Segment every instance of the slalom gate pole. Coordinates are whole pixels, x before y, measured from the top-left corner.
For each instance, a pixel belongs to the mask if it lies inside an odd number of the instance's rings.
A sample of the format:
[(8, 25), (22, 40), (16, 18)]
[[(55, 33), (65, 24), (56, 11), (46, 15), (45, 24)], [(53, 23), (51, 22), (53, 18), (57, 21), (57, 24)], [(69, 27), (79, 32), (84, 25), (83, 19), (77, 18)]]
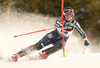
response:
[(63, 16), (63, 5), (64, 1), (62, 0), (61, 13), (62, 11), (62, 36), (63, 48), (63, 55), (65, 58), (65, 52), (64, 41), (64, 27)]
[(83, 54), (84, 54), (86, 50), (86, 45), (83, 52)]
[(13, 36), (14, 38), (22, 36), (31, 34), (40, 32), (50, 30), (55, 28), (47, 28), (49, 29), (44, 29), (36, 31), (31, 32), (18, 35)]

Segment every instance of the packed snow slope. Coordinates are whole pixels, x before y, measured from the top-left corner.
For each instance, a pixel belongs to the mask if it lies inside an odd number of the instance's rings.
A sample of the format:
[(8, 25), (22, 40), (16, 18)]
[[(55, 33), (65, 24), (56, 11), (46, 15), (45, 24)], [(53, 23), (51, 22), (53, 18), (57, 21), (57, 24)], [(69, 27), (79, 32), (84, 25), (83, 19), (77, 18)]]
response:
[[(15, 38), (13, 38), (13, 36), (25, 33), (34, 31), (43, 29), (50, 28), (54, 27), (54, 24), (57, 18), (53, 17), (46, 16), (39, 14), (38, 16), (37, 14), (25, 13), (24, 12), (22, 13), (12, 12), (11, 15), (10, 21), (8, 21), (4, 20), (5, 16), (6, 15), (2, 15), (2, 16), (0, 20), (0, 56), (2, 60), (0, 60), (0, 68), (42, 68), (40, 67), (45, 68), (100, 68), (100, 45), (92, 45), (90, 40), (90, 44), (86, 49), (85, 54), (82, 54), (85, 47), (83, 41), (82, 37), (80, 36), (81, 35), (77, 36), (73, 34), (78, 34), (78, 32), (75, 32), (71, 35), (66, 44), (65, 50), (66, 52), (66, 57), (63, 57), (63, 50), (61, 50), (57, 52), (52, 55), (51, 55), (45, 60), (30, 60), (25, 57), (19, 59), (18, 62), (11, 62), (7, 61), (7, 58), (20, 50), (26, 47), (36, 43), (38, 41), (47, 33), (53, 30), (50, 30), (42, 32), (32, 34)], [(51, 44), (50, 46), (52, 46)]]
[(11, 62), (4, 60), (0, 60), (0, 68), (100, 68), (100, 54), (83, 54), (85, 55), (81, 54), (80, 55), (78, 54), (74, 54), (72, 55), (66, 55), (66, 57), (58, 56), (51, 56), (44, 60), (29, 60), (25, 59), (23, 60), (19, 59), (19, 61), (15, 62)]

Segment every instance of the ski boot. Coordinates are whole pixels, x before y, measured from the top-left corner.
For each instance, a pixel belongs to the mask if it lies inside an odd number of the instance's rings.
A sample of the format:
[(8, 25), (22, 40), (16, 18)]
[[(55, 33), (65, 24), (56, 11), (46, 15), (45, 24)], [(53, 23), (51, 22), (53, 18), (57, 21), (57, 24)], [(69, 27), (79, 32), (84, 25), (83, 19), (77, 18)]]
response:
[(43, 53), (41, 53), (43, 54), (39, 53), (39, 57), (42, 57), (42, 59), (46, 59), (47, 57), (47, 55)]
[(16, 53), (18, 54), (13, 54), (12, 59), (15, 63), (18, 59), (18, 55), (20, 54)]

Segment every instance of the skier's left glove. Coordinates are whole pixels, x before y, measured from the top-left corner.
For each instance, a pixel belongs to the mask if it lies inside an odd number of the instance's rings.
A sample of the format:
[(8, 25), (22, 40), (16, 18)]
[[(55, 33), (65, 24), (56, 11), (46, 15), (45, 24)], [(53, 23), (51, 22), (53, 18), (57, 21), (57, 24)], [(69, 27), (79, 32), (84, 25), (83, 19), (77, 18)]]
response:
[(84, 45), (87, 46), (89, 45), (89, 42), (86, 37), (84, 40)]

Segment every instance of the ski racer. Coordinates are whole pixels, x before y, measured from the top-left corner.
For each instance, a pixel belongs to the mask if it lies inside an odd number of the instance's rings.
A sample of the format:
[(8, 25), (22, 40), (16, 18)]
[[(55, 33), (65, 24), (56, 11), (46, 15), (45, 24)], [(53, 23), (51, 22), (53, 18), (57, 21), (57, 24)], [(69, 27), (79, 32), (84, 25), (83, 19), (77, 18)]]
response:
[[(39, 52), (39, 57), (43, 58), (41, 59), (46, 59), (49, 55), (55, 52), (60, 50), (60, 48), (61, 50), (63, 46), (62, 41), (62, 17), (59, 17), (56, 22), (55, 25), (56, 28), (54, 28), (56, 29), (48, 33), (41, 39), (35, 44), (33, 45), (31, 45), (20, 51), (15, 54), (14, 53), (12, 57), (13, 61), (17, 62), (15, 61), (17, 61), (19, 57), (22, 57), (36, 50), (40, 50), (46, 46), (50, 45), (51, 44), (54, 46), (49, 48), (48, 48), (44, 50), (40, 53)], [(84, 41), (84, 45), (87, 46), (89, 45), (89, 42), (87, 38), (86, 34), (82, 29), (79, 24), (74, 18), (75, 15), (74, 10), (74, 9), (70, 7), (66, 7), (65, 9), (64, 7), (63, 13), (64, 19), (63, 17), (64, 21), (64, 40), (65, 38), (64, 43), (66, 43), (66, 42), (72, 33), (75, 28), (81, 36), (82, 36)]]

